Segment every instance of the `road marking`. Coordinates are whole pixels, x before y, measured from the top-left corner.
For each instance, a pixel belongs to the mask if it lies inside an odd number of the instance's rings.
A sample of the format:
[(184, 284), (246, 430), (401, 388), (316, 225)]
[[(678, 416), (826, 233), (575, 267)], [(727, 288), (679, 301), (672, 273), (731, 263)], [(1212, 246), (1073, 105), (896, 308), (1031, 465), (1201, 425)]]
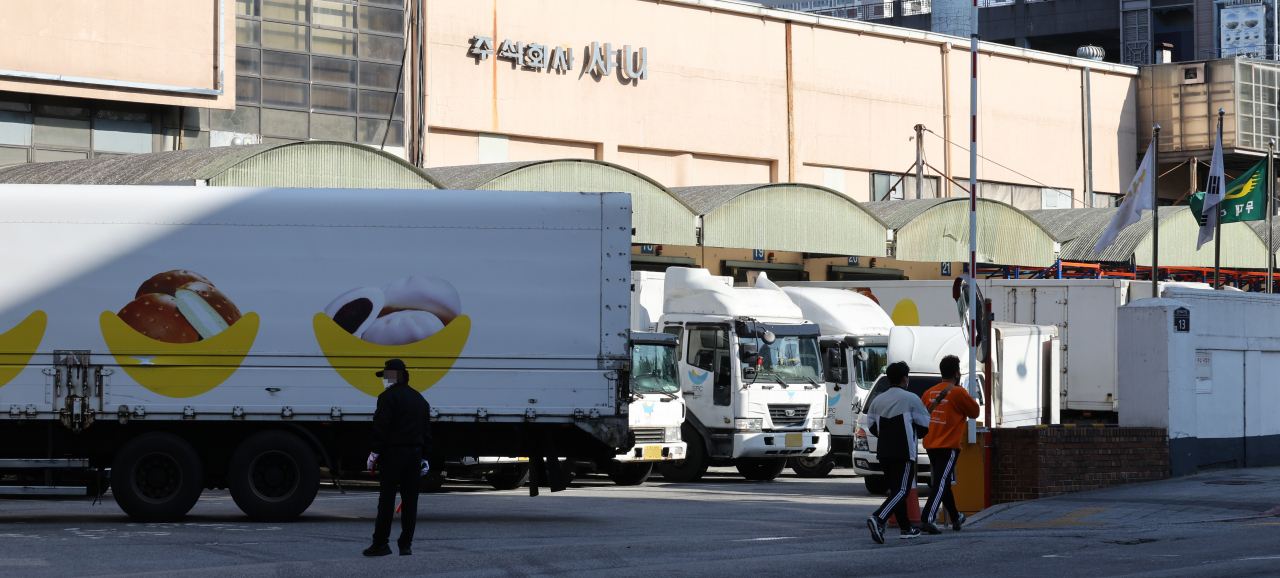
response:
[(46, 560), (37, 558), (0, 558), (0, 566), (48, 566), (49, 564)]
[(1243, 558), (1237, 559), (1241, 561), (1262, 560), (1271, 560), (1280, 559), (1280, 556), (1265, 556), (1261, 557), (1249, 557)]
[(1280, 523), (1272, 522), (1268, 523), (1257, 523), (1243, 524), (1239, 524), (1237, 525), (1250, 526), (1274, 525), (1280, 525)]
[(794, 537), (766, 537), (762, 538), (758, 538), (744, 539), (734, 540), (734, 542), (757, 541), (772, 541), (776, 540), (797, 539)]
[(1077, 510), (1053, 520), (1042, 522), (991, 522), (980, 527), (987, 528), (1035, 528), (1109, 525), (1109, 523), (1091, 522), (1080, 522), (1080, 520), (1107, 510), (1112, 509), (1107, 507), (1091, 507)]

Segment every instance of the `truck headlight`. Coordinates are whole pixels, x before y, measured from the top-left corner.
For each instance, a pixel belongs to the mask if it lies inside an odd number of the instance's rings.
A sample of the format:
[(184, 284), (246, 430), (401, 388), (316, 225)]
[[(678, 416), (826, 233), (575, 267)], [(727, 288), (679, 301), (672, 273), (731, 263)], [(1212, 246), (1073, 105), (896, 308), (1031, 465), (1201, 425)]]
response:
[(826, 425), (826, 418), (824, 417), (811, 418), (811, 429), (815, 431), (819, 431), (825, 429)]
[(664, 429), (664, 442), (678, 442), (681, 440), (679, 427), (668, 427)]
[(855, 433), (854, 450), (859, 451), (869, 451), (869, 445), (866, 431), (862, 428), (858, 428)]
[(763, 418), (737, 418), (735, 421), (735, 429), (739, 431), (751, 431), (758, 432), (763, 430)]

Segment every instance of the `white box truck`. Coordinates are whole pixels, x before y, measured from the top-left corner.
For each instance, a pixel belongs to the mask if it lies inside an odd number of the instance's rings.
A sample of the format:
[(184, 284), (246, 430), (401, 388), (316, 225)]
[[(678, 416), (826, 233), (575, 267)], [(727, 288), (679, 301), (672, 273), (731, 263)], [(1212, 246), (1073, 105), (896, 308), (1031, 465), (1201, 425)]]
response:
[(852, 454), (857, 414), (875, 382), (885, 371), (889, 334), (894, 325), (888, 315), (872, 300), (855, 292), (829, 288), (787, 286), (782, 289), (800, 309), (806, 319), (817, 324), (821, 333), (820, 342), (828, 399), (827, 430), (831, 435), (831, 451), (822, 457), (791, 457), (790, 466), (800, 477), (819, 477), (827, 475), (835, 466), (852, 467)]
[(2, 493), (84, 492), (85, 468), (110, 469), (110, 488), (124, 511), (137, 520), (168, 521), (184, 516), (205, 488), (228, 488), (241, 510), (258, 520), (289, 520), (307, 509), (318, 490), (321, 464), (334, 473), (363, 470), (380, 381), (373, 373), (389, 358), (401, 358), (410, 369), (410, 384), (432, 404), (433, 462), (472, 456), (568, 456), (605, 463), (632, 449), (628, 294), (631, 201), (629, 195), (521, 192), (7, 185), (0, 188), (0, 239), (6, 273), (0, 283), (0, 473), (18, 481), (0, 487)]
[[(678, 353), (682, 391), (688, 410), (680, 436), (687, 445), (685, 459), (658, 464), (657, 469), (669, 481), (685, 482), (700, 479), (711, 465), (733, 465), (749, 480), (771, 480), (781, 473), (790, 457), (822, 457), (829, 449), (829, 435), (825, 431), (826, 394), (818, 345), (818, 325), (805, 321), (801, 312), (779, 288), (762, 275), (753, 288), (735, 288), (703, 269), (672, 267), (664, 275), (635, 273), (635, 300), (640, 300), (654, 288), (643, 285), (662, 281), (663, 304), (656, 324), (659, 331), (679, 336), (681, 345)], [(647, 330), (651, 321), (633, 315), (633, 320)]]
[[(1104, 279), (1020, 280), (1006, 279), (980, 279), (978, 283), (984, 297), (991, 299), (994, 319), (1001, 322), (1056, 326), (1060, 344), (1060, 420), (1069, 423), (1115, 423), (1117, 402), (1116, 324), (1118, 307), (1128, 303), (1134, 290), (1142, 297), (1149, 297), (1150, 282)], [(960, 322), (952, 292), (953, 281), (907, 281), (875, 281), (782, 283), (796, 286), (841, 288), (857, 291), (875, 300), (900, 325), (954, 325)]]

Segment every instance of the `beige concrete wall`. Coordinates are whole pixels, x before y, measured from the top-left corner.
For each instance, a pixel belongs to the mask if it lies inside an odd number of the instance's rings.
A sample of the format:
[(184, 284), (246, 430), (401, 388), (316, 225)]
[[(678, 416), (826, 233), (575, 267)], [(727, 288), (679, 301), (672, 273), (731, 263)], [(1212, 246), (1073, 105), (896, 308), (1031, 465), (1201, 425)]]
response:
[[(827, 185), (859, 201), (869, 200), (870, 172), (902, 172), (915, 161), (914, 125), (925, 125), (924, 150), (928, 164), (944, 172), (944, 101), (950, 100), (951, 174), (960, 182), (968, 179), (969, 55), (965, 46), (955, 47), (948, 58), (949, 91), (944, 88), (944, 42), (956, 39), (850, 21), (824, 20), (718, 0), (488, 0), (429, 3), (428, 166), (445, 166), (471, 154), (453, 150), (459, 133), (508, 135), (513, 158), (520, 138), (584, 144), (526, 147), (518, 155), (577, 156), (593, 145), (595, 158), (631, 167), (669, 186), (795, 181)], [(988, 45), (980, 59), (979, 180), (1070, 189), (1078, 206), (1085, 206), (1082, 68), (1088, 61)], [(1112, 71), (1092, 73), (1095, 191), (1120, 193), (1132, 177), (1136, 159), (1134, 79), (1129, 68), (1094, 63)], [(522, 68), (505, 59), (479, 60), (468, 55), (472, 35), (574, 48), (574, 70), (567, 74)], [(585, 73), (585, 47), (594, 41), (648, 48), (648, 79), (595, 78)], [(794, 139), (788, 137), (788, 36), (790, 41)]]
[[(137, 0), (130, 2), (103, 0), (40, 0), (36, 2), (9, 0), (0, 4), (0, 69), (36, 73), (202, 89), (217, 89), (215, 64), (219, 0)], [(0, 76), (0, 90), (112, 100), (225, 109), (235, 108), (235, 0), (222, 0), (224, 48), (222, 62), (223, 96), (185, 95), (173, 92), (104, 87), (72, 82), (23, 80), (13, 76)]]

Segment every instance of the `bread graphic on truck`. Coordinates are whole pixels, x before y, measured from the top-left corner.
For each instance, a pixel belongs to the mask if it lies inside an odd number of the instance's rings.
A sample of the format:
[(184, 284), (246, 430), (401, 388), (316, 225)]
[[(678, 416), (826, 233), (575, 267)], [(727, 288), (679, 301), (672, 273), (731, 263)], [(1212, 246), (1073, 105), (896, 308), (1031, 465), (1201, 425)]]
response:
[(252, 347), (259, 327), (259, 317), (254, 313), (243, 314), (227, 296), (203, 275), (189, 270), (174, 270), (155, 275), (141, 284), (131, 301), (116, 314), (105, 310), (99, 317), (104, 339), (113, 356), (129, 376), (145, 388), (166, 397), (185, 398), (205, 393), (225, 381), (237, 370)]
[(401, 358), (410, 370), (410, 386), (421, 392), (438, 382), (452, 367), (464, 347), (470, 332), (470, 318), (462, 314), (461, 299), (453, 285), (445, 280), (428, 276), (413, 276), (387, 284), (381, 288), (369, 287), (355, 288), (337, 297), (312, 318), (316, 339), (330, 364), (350, 385), (374, 397), (383, 391), (383, 385), (375, 373), (388, 358)]

